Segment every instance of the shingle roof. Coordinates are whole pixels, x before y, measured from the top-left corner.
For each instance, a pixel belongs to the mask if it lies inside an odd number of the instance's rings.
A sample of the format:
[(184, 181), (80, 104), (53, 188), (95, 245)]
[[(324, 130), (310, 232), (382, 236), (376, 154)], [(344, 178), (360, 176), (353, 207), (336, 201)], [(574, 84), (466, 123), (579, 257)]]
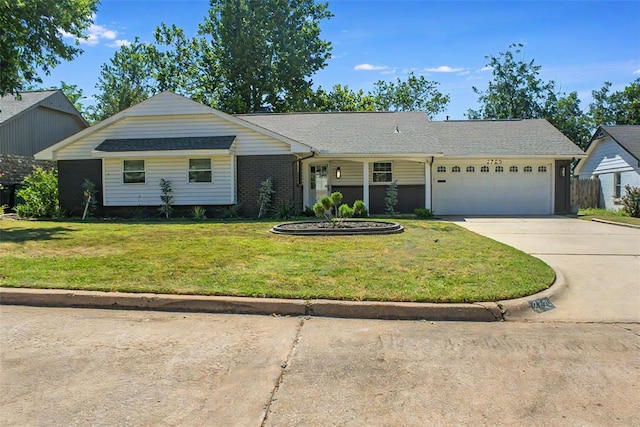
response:
[(17, 97), (14, 95), (6, 95), (0, 98), (0, 123), (4, 122), (10, 118), (26, 110), (32, 106), (38, 103), (57, 92), (56, 89), (52, 91), (24, 92)]
[(431, 154), (439, 145), (436, 138), (428, 127), (429, 122), (425, 113), (419, 112), (343, 112), (341, 113), (300, 113), (237, 115), (237, 117), (266, 129), (315, 148), (322, 153), (343, 154), (365, 153), (370, 154), (395, 153), (412, 153)]
[(322, 153), (343, 154), (379, 154), (398, 153), (430, 155), (442, 153), (446, 156), (529, 156), (545, 155), (578, 156), (584, 154), (581, 150), (546, 120), (538, 119), (525, 120), (455, 121), (431, 122), (424, 113), (416, 112), (388, 113), (377, 112), (373, 113), (305, 113), (241, 115), (237, 117), (315, 148)]
[(163, 138), (127, 139), (108, 139), (104, 141), (96, 147), (95, 151), (110, 152), (149, 151), (193, 150), (204, 150), (229, 149), (236, 138), (235, 136), (211, 136), (209, 137), (185, 137)]
[(583, 151), (566, 137), (556, 128), (544, 119), (527, 119), (523, 120), (479, 120), (431, 122), (429, 125), (437, 135), (443, 145), (443, 151), (446, 156), (525, 156), (548, 155), (576, 156), (583, 155)]
[(640, 125), (620, 125), (616, 126), (601, 126), (600, 128), (608, 134), (620, 145), (637, 159), (640, 160)]

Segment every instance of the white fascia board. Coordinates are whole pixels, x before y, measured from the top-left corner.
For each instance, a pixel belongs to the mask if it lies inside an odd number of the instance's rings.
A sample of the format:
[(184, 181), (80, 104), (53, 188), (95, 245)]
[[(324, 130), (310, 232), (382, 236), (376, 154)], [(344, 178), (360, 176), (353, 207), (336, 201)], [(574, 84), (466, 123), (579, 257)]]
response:
[(445, 159), (480, 159), (497, 158), (506, 159), (504, 158), (513, 159), (547, 159), (566, 160), (570, 160), (574, 158), (583, 158), (587, 156), (586, 154), (575, 154), (571, 155), (567, 154), (561, 155), (563, 154), (555, 155), (548, 154), (532, 155), (511, 155), (489, 154), (484, 155), (452, 155), (444, 156)]
[(348, 160), (352, 159), (356, 160), (378, 159), (401, 158), (416, 160), (417, 161), (423, 159), (429, 159), (432, 157), (444, 157), (443, 153), (385, 153), (325, 153), (319, 152), (313, 159), (324, 158), (330, 158)]
[(95, 151), (95, 150), (91, 152), (93, 158), (114, 158), (135, 157), (139, 158), (160, 157), (185, 157), (202, 156), (225, 155), (233, 155), (232, 150), (175, 150), (153, 151), (137, 151), (115, 152), (109, 152)]

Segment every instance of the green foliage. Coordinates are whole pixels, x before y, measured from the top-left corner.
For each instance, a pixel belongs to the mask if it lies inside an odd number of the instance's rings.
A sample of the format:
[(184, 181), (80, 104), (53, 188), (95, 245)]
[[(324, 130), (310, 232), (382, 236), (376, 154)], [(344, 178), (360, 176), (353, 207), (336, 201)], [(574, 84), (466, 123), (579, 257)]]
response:
[(130, 45), (122, 46), (114, 55), (109, 62), (102, 65), (96, 88), (100, 91), (95, 95), (96, 105), (89, 108), (89, 118), (94, 121), (101, 121), (123, 110), (144, 100), (158, 92), (157, 84), (153, 77), (155, 73), (155, 60), (158, 54), (154, 46), (141, 42), (137, 37)]
[(579, 100), (576, 92), (572, 92), (565, 96), (560, 96), (557, 100), (555, 95), (548, 100), (547, 110), (545, 113), (545, 118), (558, 129), (568, 138), (582, 149), (586, 150), (591, 138), (590, 118), (582, 111)]
[(194, 206), (192, 210), (192, 217), (196, 220), (203, 220), (207, 219), (206, 213), (206, 209), (200, 206)]
[(468, 110), (467, 116), (471, 119), (517, 119), (540, 118), (545, 116), (548, 99), (552, 96), (555, 100), (555, 81), (545, 82), (539, 78), (541, 66), (535, 65), (534, 60), (528, 61), (514, 59), (515, 55), (521, 53), (522, 44), (517, 43), (510, 45), (506, 52), (501, 52), (496, 56), (486, 56), (489, 61), (487, 66), (491, 67), (493, 78), (485, 92), (473, 86), (473, 91), (479, 96), (478, 101), (480, 105), (480, 110)]
[(364, 201), (360, 200), (355, 200), (353, 206), (353, 217), (360, 218), (368, 217), (368, 212), (364, 203)]
[(323, 197), (320, 201), (321, 204), (325, 210), (330, 212), (334, 205), (334, 203), (331, 197), (329, 196), (325, 196), (327, 197)]
[(332, 202), (334, 206), (336, 206), (340, 205), (343, 199), (343, 196), (341, 192), (333, 192), (330, 197)]
[(96, 192), (95, 184), (86, 178), (82, 186), (83, 192), (83, 219), (87, 216), (92, 217), (97, 207)]
[(7, 205), (0, 205), (0, 215), (3, 215), (4, 214), (6, 209), (7, 209)]
[(222, 217), (226, 219), (236, 219), (240, 218), (240, 211), (241, 205), (239, 204), (229, 206), (222, 211)]
[(370, 94), (365, 94), (362, 88), (356, 92), (352, 90), (346, 85), (344, 86), (338, 84), (333, 86), (331, 90), (327, 93), (321, 86), (313, 95), (313, 105), (306, 108), (314, 111), (333, 112), (362, 111), (376, 111), (375, 98)]
[(398, 195), (397, 180), (395, 180), (387, 186), (384, 201), (385, 199), (385, 210), (388, 214), (393, 215), (396, 213), (395, 208), (398, 202)]
[(271, 179), (267, 177), (261, 184), (259, 190), (258, 201), (259, 209), (258, 218), (264, 217), (268, 211), (271, 205), (271, 200), (272, 196), (275, 192)]
[(404, 82), (399, 77), (396, 82), (386, 82), (381, 80), (375, 83), (373, 92), (370, 94), (373, 96), (376, 109), (383, 111), (424, 111), (430, 118), (444, 111), (450, 99), (449, 95), (444, 95), (437, 90), (438, 83), (433, 81), (428, 81), (422, 76), (417, 76), (411, 71)]
[(275, 212), (277, 218), (283, 220), (289, 219), (295, 217), (296, 211), (292, 202), (288, 201), (280, 204), (276, 207)]
[(347, 204), (343, 204), (339, 206), (338, 211), (338, 216), (342, 218), (349, 218), (353, 217), (354, 213), (354, 209)]
[(589, 115), (594, 128), (601, 125), (640, 125), (640, 76), (621, 91), (609, 93), (611, 86), (611, 82), (605, 82), (603, 87), (599, 90), (592, 91), (592, 96), (595, 101), (589, 105)]
[(313, 206), (313, 210), (316, 216), (320, 216), (325, 215), (326, 210), (324, 206), (321, 202), (315, 202)]
[(46, 74), (63, 60), (71, 60), (83, 51), (76, 45), (69, 45), (63, 40), (66, 34), (82, 39), (87, 37), (83, 32), (91, 25), (99, 0), (2, 0), (0, 6), (0, 96), (21, 91), (24, 85), (34, 82), (42, 83), (37, 73), (41, 70)]
[(161, 200), (161, 205), (158, 211), (168, 219), (169, 219), (173, 211), (173, 206), (172, 208), (173, 200), (171, 182), (161, 177), (159, 184), (161, 192), (160, 198)]
[(640, 187), (633, 187), (629, 185), (625, 186), (626, 193), (622, 197), (623, 209), (629, 216), (633, 217), (640, 218)]
[(58, 179), (56, 170), (51, 170), (47, 171), (37, 166), (33, 172), (22, 181), (22, 188), (16, 192), (16, 196), (25, 202), (16, 206), (16, 211), (20, 217), (35, 217), (39, 218), (46, 217), (55, 217), (60, 215), (60, 210), (58, 202)]
[(302, 211), (302, 215), (306, 217), (313, 217), (316, 215), (314, 211), (313, 207), (305, 206), (304, 210)]
[(422, 208), (416, 208), (415, 210), (414, 208), (414, 213), (418, 219), (426, 220), (427, 219), (431, 219), (435, 218), (433, 213), (430, 209)]

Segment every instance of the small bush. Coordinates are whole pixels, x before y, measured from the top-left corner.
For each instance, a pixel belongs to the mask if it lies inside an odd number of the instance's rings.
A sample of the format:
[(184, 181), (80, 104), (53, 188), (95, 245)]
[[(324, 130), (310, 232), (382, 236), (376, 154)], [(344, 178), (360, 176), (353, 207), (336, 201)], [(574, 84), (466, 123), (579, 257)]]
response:
[(94, 214), (97, 207), (96, 195), (96, 191), (95, 184), (86, 178), (82, 186), (83, 190), (83, 215), (82, 219), (85, 219), (88, 215), (90, 218)]
[(395, 180), (387, 186), (386, 192), (384, 200), (385, 200), (385, 210), (388, 214), (393, 215), (397, 212), (395, 209), (398, 202), (398, 195), (397, 180)]
[(289, 219), (295, 216), (295, 210), (292, 202), (286, 202), (278, 205), (275, 210), (275, 214), (278, 219), (285, 220)]
[(361, 200), (355, 200), (353, 206), (353, 217), (358, 218), (363, 218), (368, 216), (368, 212), (363, 201)]
[(161, 201), (161, 205), (159, 209), (160, 213), (165, 216), (166, 219), (169, 219), (173, 211), (173, 206), (172, 208), (173, 200), (171, 182), (162, 178), (159, 183), (161, 191), (161, 195), (160, 197)]
[(424, 220), (428, 219), (432, 219), (434, 218), (434, 214), (433, 213), (430, 209), (422, 208), (416, 208), (415, 210), (414, 208), (414, 213), (418, 219), (424, 219)]
[(55, 217), (61, 214), (58, 202), (58, 179), (56, 170), (46, 171), (39, 167), (36, 167), (33, 172), (22, 181), (22, 187), (15, 195), (25, 201), (16, 206), (16, 211), (20, 217)]
[(313, 217), (316, 215), (313, 208), (308, 206), (305, 206), (304, 210), (302, 211), (302, 215), (306, 217)]
[(207, 219), (206, 213), (206, 209), (200, 206), (194, 206), (192, 210), (192, 215), (195, 220), (203, 220)]
[(7, 209), (7, 205), (0, 205), (0, 215), (3, 215), (5, 212), (6, 207)]
[(271, 179), (269, 177), (261, 183), (259, 190), (258, 202), (259, 208), (258, 218), (263, 217), (268, 212), (271, 205), (271, 200), (272, 196), (275, 192)]
[(343, 204), (339, 206), (338, 211), (338, 216), (342, 218), (349, 218), (353, 217), (354, 211), (353, 207), (352, 209), (348, 204)]
[(626, 194), (622, 197), (623, 209), (629, 216), (634, 217), (640, 218), (640, 187), (633, 187), (629, 185), (625, 185)]
[(241, 206), (240, 204), (236, 204), (230, 206), (222, 211), (222, 217), (226, 219), (236, 219), (240, 218), (240, 210)]

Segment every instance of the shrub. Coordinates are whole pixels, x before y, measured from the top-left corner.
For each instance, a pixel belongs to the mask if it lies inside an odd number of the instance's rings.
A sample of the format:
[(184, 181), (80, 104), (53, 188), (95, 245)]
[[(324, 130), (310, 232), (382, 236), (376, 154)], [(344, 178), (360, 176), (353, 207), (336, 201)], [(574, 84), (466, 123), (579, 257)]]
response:
[(622, 197), (623, 209), (629, 216), (636, 217), (640, 217), (640, 187), (633, 187), (629, 185), (625, 185), (626, 194)]
[(93, 216), (97, 206), (95, 184), (86, 178), (82, 186), (83, 190), (83, 206), (84, 206), (82, 219), (85, 219), (88, 215), (89, 217)]
[(430, 219), (434, 218), (434, 214), (433, 213), (430, 209), (422, 208), (416, 208), (415, 210), (414, 208), (414, 213), (418, 219)]
[(206, 214), (206, 209), (200, 206), (194, 206), (192, 210), (192, 215), (195, 220), (202, 220), (207, 219)]
[(396, 213), (395, 208), (398, 202), (398, 197), (397, 180), (395, 180), (387, 186), (385, 197), (385, 210), (388, 214), (393, 215)]
[(240, 218), (240, 211), (241, 205), (239, 204), (235, 204), (223, 209), (222, 213), (222, 217), (226, 219), (236, 219)]
[(348, 204), (343, 204), (339, 206), (338, 211), (338, 216), (342, 218), (349, 218), (353, 217), (354, 211), (353, 207), (352, 209)]
[(355, 200), (353, 206), (353, 217), (359, 218), (363, 218), (368, 216), (368, 212), (363, 201), (361, 200)]
[(305, 206), (304, 211), (303, 209), (302, 215), (306, 217), (313, 217), (316, 215), (313, 208), (308, 206)]
[(7, 205), (0, 205), (0, 215), (3, 215), (5, 212), (6, 207), (7, 209)]
[(161, 201), (161, 205), (159, 209), (160, 213), (164, 215), (167, 220), (173, 211), (172, 205), (173, 201), (171, 182), (162, 178), (159, 183), (161, 191), (161, 195), (160, 197)]
[(270, 207), (272, 195), (275, 193), (271, 179), (268, 178), (261, 183), (259, 190), (258, 202), (259, 208), (258, 218), (260, 218), (267, 213)]
[(39, 167), (36, 167), (33, 172), (22, 181), (22, 187), (15, 195), (25, 201), (16, 206), (16, 211), (20, 217), (54, 217), (60, 215), (60, 210), (58, 202), (58, 179), (56, 170), (46, 171)]
[(289, 202), (291, 201), (279, 204), (275, 210), (276, 217), (279, 219), (283, 219), (284, 220), (289, 219), (295, 216), (295, 210), (292, 202)]

